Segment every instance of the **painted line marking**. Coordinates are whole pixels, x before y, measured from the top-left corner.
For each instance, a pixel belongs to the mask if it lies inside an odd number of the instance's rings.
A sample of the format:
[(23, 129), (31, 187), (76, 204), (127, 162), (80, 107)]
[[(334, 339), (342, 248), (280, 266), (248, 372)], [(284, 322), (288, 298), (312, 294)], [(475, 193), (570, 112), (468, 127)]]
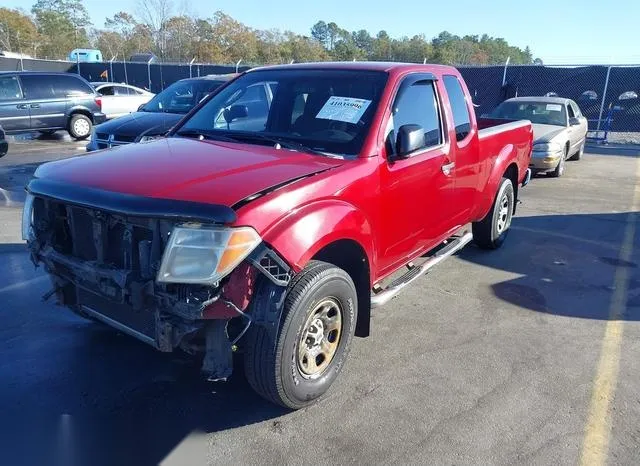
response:
[[(629, 267), (619, 266), (616, 270), (614, 278), (615, 287), (610, 307), (608, 321), (605, 328), (596, 375), (594, 381), (585, 433), (581, 451), (580, 464), (584, 466), (601, 466), (606, 463), (612, 425), (611, 412), (611, 405), (614, 400), (619, 371), (621, 348), (624, 326), (624, 317), (629, 279)], [(637, 212), (640, 207), (640, 157), (636, 165), (636, 175), (634, 193), (631, 210), (627, 216), (623, 239), (619, 254), (619, 260), (627, 262), (631, 261), (636, 230)]]
[(0, 293), (2, 293), (26, 287), (34, 283), (47, 279), (48, 277), (44, 275), (20, 282), (0, 288)]

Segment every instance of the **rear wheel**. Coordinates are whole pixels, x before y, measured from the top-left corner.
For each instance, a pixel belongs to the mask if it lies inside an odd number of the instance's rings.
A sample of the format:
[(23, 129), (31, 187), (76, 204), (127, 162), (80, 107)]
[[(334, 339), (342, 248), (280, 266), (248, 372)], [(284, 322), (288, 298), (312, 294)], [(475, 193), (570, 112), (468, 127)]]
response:
[(69, 123), (69, 127), (68, 131), (72, 138), (79, 140), (86, 139), (90, 135), (92, 127), (92, 123), (90, 119), (86, 116), (82, 114), (74, 114), (71, 118)]
[(254, 325), (248, 335), (245, 356), (245, 371), (247, 379), (254, 390), (269, 401), (294, 409), (302, 408), (313, 403), (323, 396), (337, 377), (346, 359), (355, 330), (356, 320), (357, 298), (355, 286), (349, 275), (343, 270), (325, 262), (312, 261), (292, 282), (286, 296), (279, 326), (274, 335), (262, 326)]
[(492, 207), (487, 215), (480, 221), (472, 224), (472, 230), (475, 243), (480, 247), (484, 249), (497, 249), (502, 245), (506, 238), (511, 223), (515, 201), (515, 197), (513, 185), (510, 179), (506, 178), (502, 178), (495, 198)]

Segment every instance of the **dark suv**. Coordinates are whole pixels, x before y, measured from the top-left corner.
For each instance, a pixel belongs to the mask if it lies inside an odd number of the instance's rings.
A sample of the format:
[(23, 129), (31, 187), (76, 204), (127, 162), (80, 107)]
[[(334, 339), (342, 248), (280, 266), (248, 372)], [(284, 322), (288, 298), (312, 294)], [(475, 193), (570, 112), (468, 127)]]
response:
[(89, 83), (78, 75), (66, 73), (30, 72), (1, 72), (0, 77), (0, 124), (8, 134), (13, 134), (34, 131), (49, 133), (59, 130), (67, 130), (72, 137), (79, 140), (90, 136), (93, 125), (105, 121), (105, 116), (101, 110), (101, 98)]

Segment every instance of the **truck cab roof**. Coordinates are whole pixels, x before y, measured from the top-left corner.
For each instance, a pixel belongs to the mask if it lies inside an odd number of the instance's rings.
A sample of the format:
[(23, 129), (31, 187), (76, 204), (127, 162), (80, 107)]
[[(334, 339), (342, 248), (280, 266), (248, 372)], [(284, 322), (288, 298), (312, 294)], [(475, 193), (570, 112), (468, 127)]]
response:
[(395, 62), (372, 62), (364, 61), (346, 62), (320, 62), (300, 63), (277, 65), (258, 67), (248, 71), (249, 72), (260, 70), (310, 69), (337, 69), (352, 70), (393, 72), (399, 73), (406, 72), (429, 72), (438, 74), (449, 73), (457, 75), (458, 71), (453, 66), (430, 64), (422, 64)]

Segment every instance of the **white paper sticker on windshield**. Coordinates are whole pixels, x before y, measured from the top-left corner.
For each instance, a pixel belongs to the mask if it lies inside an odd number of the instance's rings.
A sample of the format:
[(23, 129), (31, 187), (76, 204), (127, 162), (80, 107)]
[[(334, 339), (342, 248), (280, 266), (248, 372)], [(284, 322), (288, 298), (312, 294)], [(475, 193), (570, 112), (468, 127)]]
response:
[(358, 123), (360, 119), (370, 104), (370, 100), (346, 97), (335, 96), (331, 96), (320, 110), (316, 116), (316, 118), (340, 121), (354, 124)]
[(546, 106), (546, 110), (549, 111), (558, 111), (558, 112), (562, 111), (562, 105), (560, 104), (547, 104)]

